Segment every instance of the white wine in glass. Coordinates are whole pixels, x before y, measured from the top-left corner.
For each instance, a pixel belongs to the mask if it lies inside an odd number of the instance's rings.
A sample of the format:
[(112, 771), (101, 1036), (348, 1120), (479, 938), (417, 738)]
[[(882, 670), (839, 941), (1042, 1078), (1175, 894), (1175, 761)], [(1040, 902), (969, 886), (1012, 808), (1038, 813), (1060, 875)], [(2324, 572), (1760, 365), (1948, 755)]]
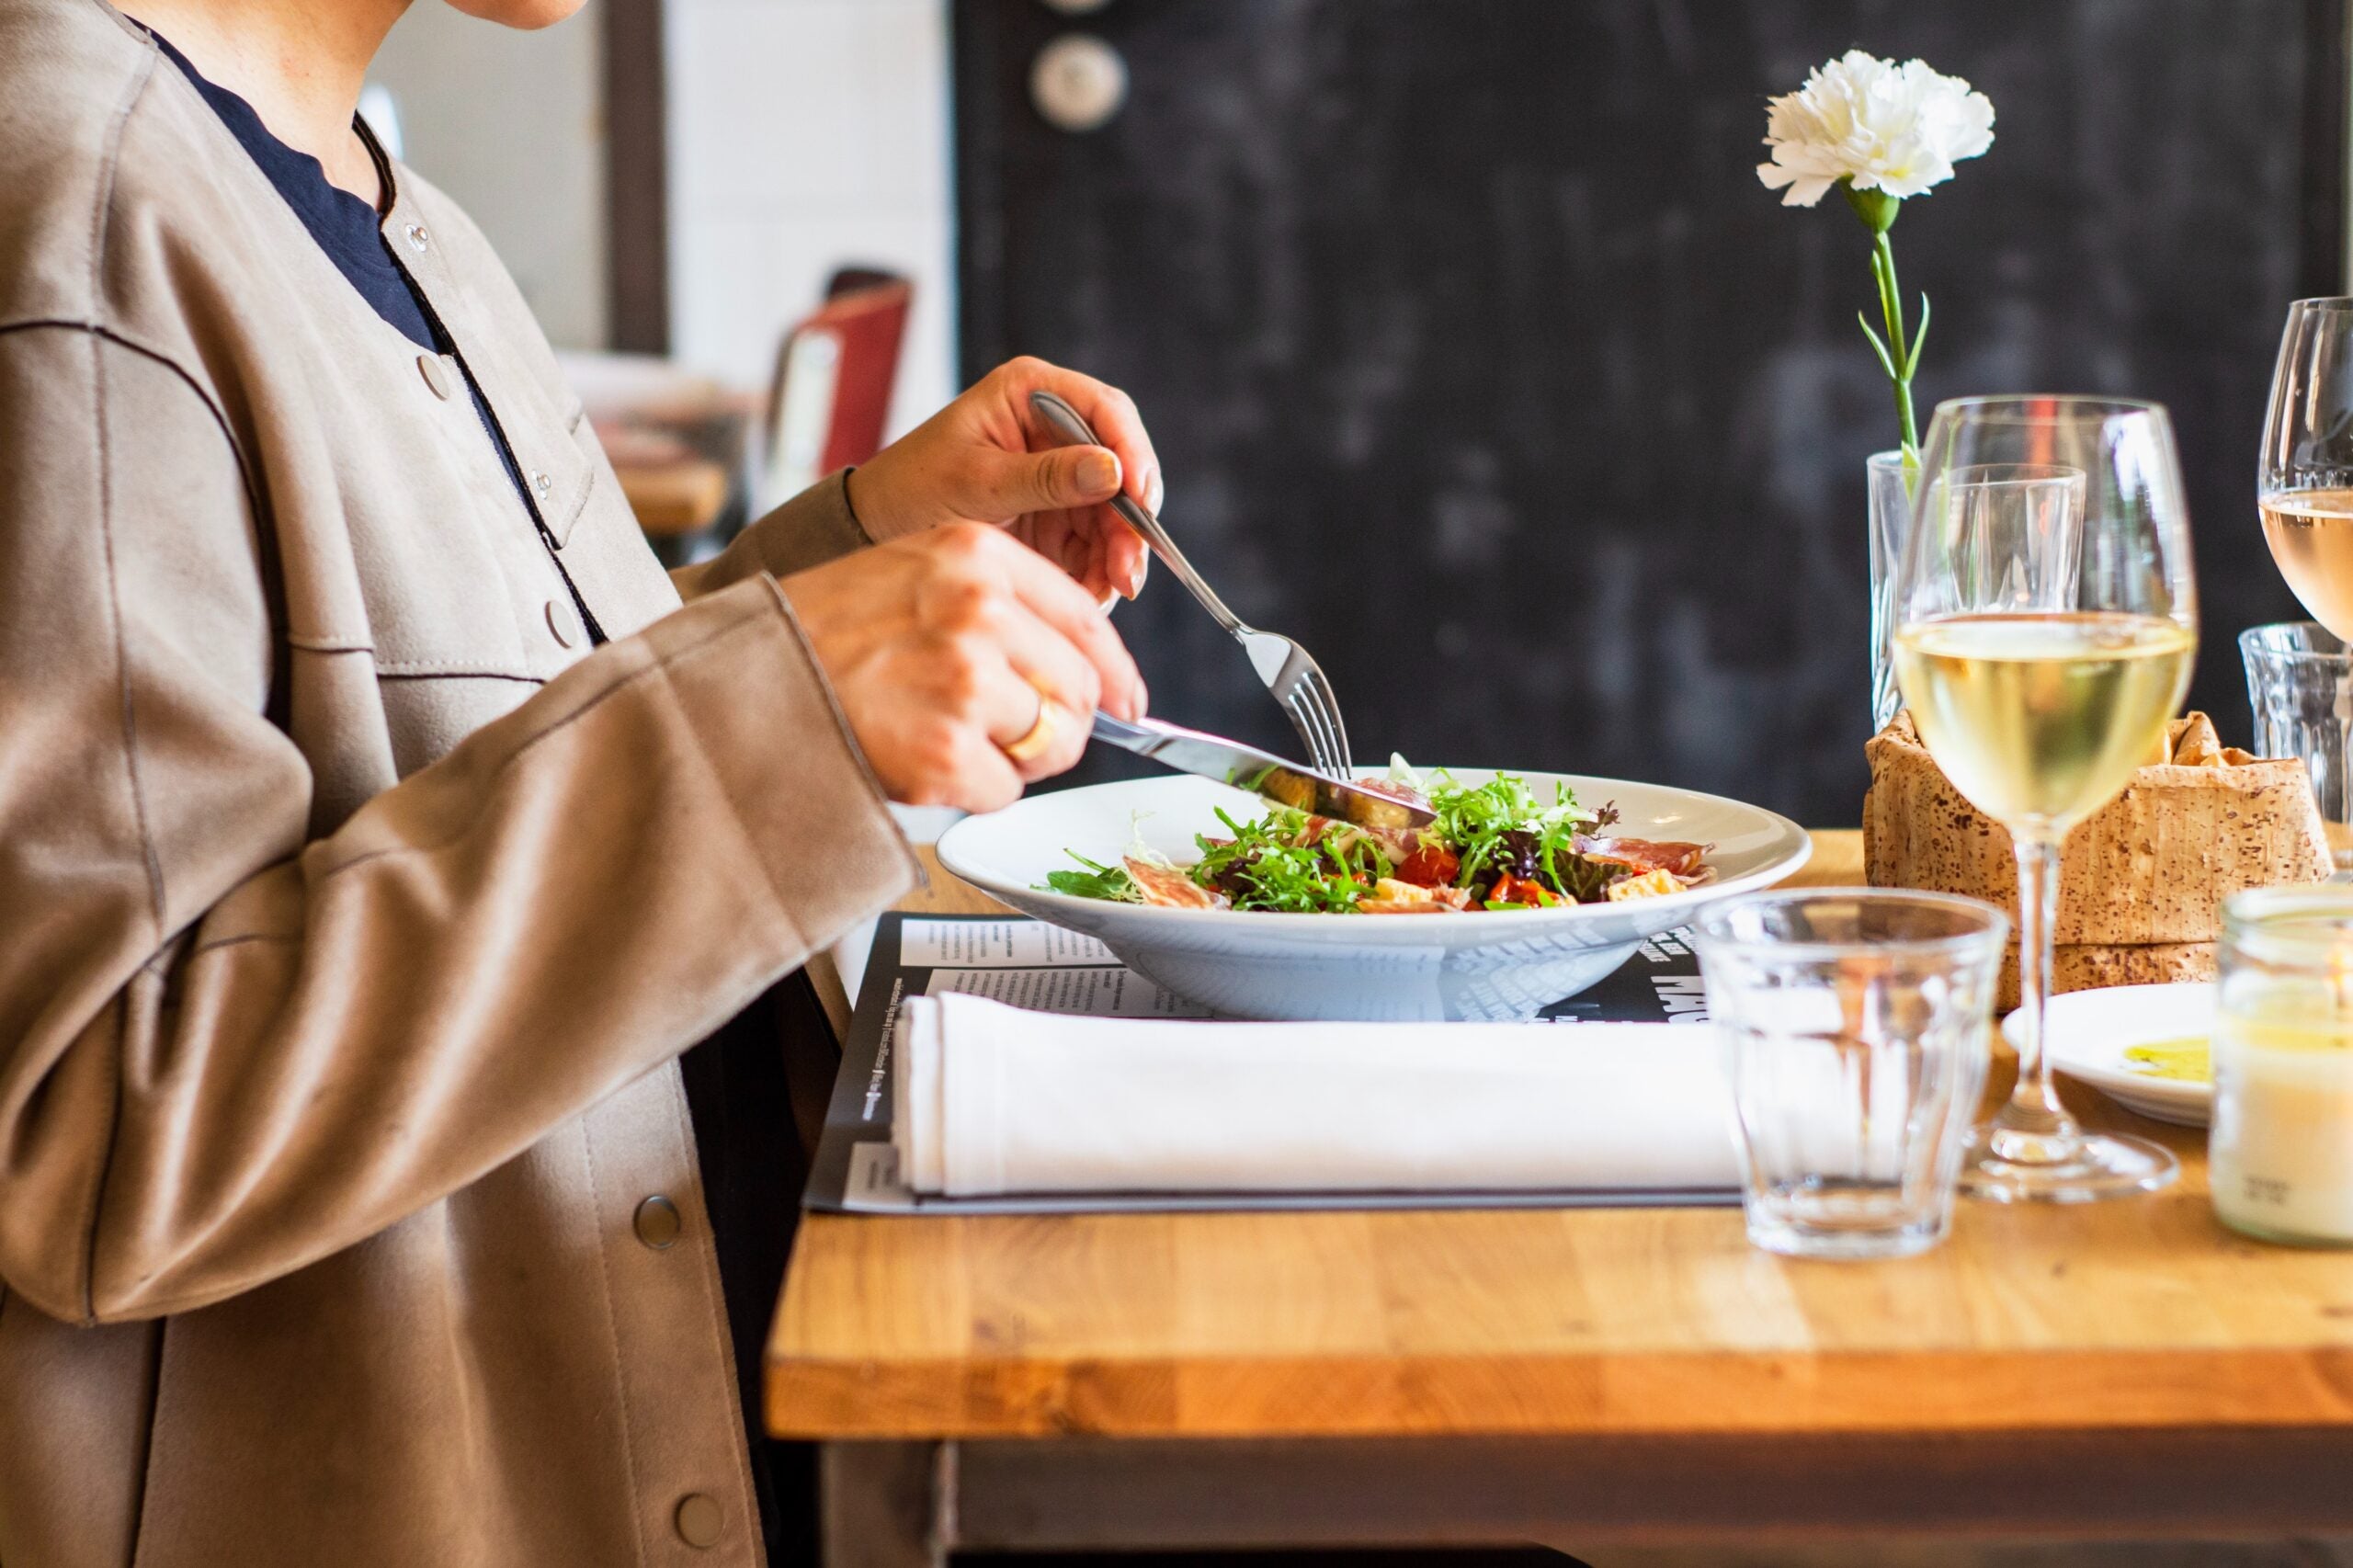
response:
[(2130, 614), (2062, 612), (1967, 614), (1912, 624), (1898, 632), (1898, 676), (1924, 740), (1954, 786), (1989, 815), (2005, 824), (2029, 823), (2061, 836), (2117, 793), (2149, 756), (2151, 739), (2173, 717), (2195, 652), (2195, 635), (2168, 619)]
[[(2059, 856), (2066, 834), (2117, 794), (2155, 750), (2186, 689), (2197, 644), (2194, 587), (2177, 461), (2165, 413), (2154, 404), (2062, 397), (1964, 399), (1938, 406), (1924, 448), (1918, 505), (1897, 581), (1896, 678), (1925, 744), (1958, 790), (2012, 834), (2018, 863), (2021, 1035), (2018, 1087), (1995, 1119), (1973, 1132), (1963, 1190), (1999, 1200), (2084, 1201), (2162, 1187), (2178, 1170), (2169, 1152), (2145, 1140), (2082, 1131), (2056, 1097), (2041, 1031), (2049, 991)], [(2075, 514), (2061, 518), (2001, 477), (2028, 470), (2080, 474), (2064, 494)]]
[(2353, 298), (2316, 298), (2291, 304), (2276, 363), (2258, 470), (2258, 507), (2267, 541), (2288, 584), (2310, 614), (2339, 640), (2353, 643)]
[(2341, 881), (2353, 869), (2353, 679), (2341, 651), (2353, 645), (2353, 297), (2295, 301), (2289, 311), (2272, 381), (2258, 463), (2257, 505), (2265, 537), (2287, 584), (2320, 628), (2293, 624), (2251, 629), (2243, 636), (2258, 747), (2268, 754), (2302, 756), (2328, 831)]
[(2280, 490), (2258, 497), (2258, 511), (2273, 557), (2292, 592), (2313, 617), (2342, 642), (2353, 642), (2353, 488), (2325, 487), (2303, 490)]

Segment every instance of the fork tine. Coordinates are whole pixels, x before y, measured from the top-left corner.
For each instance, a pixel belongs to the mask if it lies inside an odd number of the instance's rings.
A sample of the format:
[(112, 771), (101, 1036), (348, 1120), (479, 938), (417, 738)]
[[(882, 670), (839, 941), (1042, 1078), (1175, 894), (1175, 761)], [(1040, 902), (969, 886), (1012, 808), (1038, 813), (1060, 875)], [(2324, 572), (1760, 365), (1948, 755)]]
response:
[(1278, 694), (1278, 700), (1306, 749), (1308, 764), (1317, 772), (1324, 771), (1325, 756), (1323, 736), (1303, 705), (1297, 698), (1295, 685), (1287, 685), (1286, 692)]
[(1334, 716), (1312, 678), (1302, 688), (1303, 694), (1315, 716), (1318, 726), (1324, 738), (1324, 757), (1323, 770), (1335, 776), (1343, 776), (1347, 761), (1344, 749), (1339, 740)]
[(1312, 687), (1319, 698), (1335, 746), (1337, 767), (1332, 770), (1340, 777), (1347, 777), (1352, 769), (1350, 748), (1336, 694), (1319, 666), (1312, 663), (1307, 666)]
[(1346, 763), (1345, 748), (1337, 734), (1336, 710), (1326, 699), (1329, 684), (1319, 681), (1317, 665), (1302, 654), (1286, 684), (1290, 698), (1313, 733), (1311, 746), (1318, 771), (1337, 775)]
[(1324, 771), (1328, 756), (1327, 742), (1315, 714), (1302, 696), (1302, 684), (1295, 671), (1279, 683), (1274, 694), (1306, 749), (1306, 761), (1318, 772)]
[(1331, 775), (1335, 757), (1332, 741), (1324, 716), (1304, 682), (1296, 683), (1285, 705), (1308, 746), (1310, 763), (1317, 772)]
[(1341, 775), (1346, 764), (1346, 758), (1338, 738), (1333, 714), (1311, 681), (1302, 685), (1302, 698), (1314, 716), (1319, 731), (1324, 738), (1324, 759), (1321, 769), (1336, 776)]
[(1284, 710), (1305, 746), (1307, 762), (1318, 772), (1325, 772), (1331, 756), (1328, 738), (1310, 701), (1302, 696), (1303, 681), (1313, 660), (1291, 640), (1267, 636), (1267, 642), (1280, 645), (1283, 655), (1273, 671), (1261, 671), (1269, 694)]

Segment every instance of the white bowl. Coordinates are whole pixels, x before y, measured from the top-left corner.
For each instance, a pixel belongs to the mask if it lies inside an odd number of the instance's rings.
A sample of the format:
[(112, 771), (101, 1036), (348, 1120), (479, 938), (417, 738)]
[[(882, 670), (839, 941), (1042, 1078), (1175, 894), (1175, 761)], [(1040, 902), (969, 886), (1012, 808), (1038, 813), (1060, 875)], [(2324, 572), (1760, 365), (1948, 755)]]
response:
[[(2212, 1083), (2155, 1078), (2134, 1065), (2123, 1054), (2131, 1048), (2210, 1033), (2214, 1011), (2214, 987), (2211, 983), (2178, 983), (2101, 988), (2052, 996), (2045, 1009), (2045, 1041), (2053, 1069), (2097, 1088), (2130, 1109), (2154, 1119), (2185, 1126), (2208, 1125), (2213, 1096)], [(2003, 1024), (2005, 1038), (2015, 1050), (2018, 1042), (2019, 1016), (2014, 1012)]]
[[(1534, 772), (1523, 774), (1541, 801), (1565, 782), (1587, 809), (1615, 802), (1621, 815), (1610, 832), (1637, 837), (1710, 842), (1714, 880), (1690, 891), (1650, 899), (1540, 911), (1429, 915), (1305, 915), (1163, 908), (1089, 900), (1042, 890), (1048, 871), (1075, 868), (1065, 850), (1112, 864), (1137, 840), (1180, 863), (1197, 858), (1196, 833), (1222, 834), (1214, 807), (1246, 821), (1263, 809), (1258, 798), (1211, 780), (1178, 775), (1031, 796), (1004, 811), (959, 822), (939, 839), (938, 854), (948, 869), (1026, 914), (1099, 938), (1134, 970), (1172, 992), (1222, 1013), (1252, 1018), (1412, 1019), (1518, 1019), (1596, 983), (1618, 968), (1644, 938), (1689, 922), (1705, 904), (1779, 881), (1802, 867), (1812, 850), (1807, 834), (1785, 817), (1726, 799), (1654, 785)], [(1473, 785), (1495, 776), (1491, 769), (1450, 769), (1459, 780)]]

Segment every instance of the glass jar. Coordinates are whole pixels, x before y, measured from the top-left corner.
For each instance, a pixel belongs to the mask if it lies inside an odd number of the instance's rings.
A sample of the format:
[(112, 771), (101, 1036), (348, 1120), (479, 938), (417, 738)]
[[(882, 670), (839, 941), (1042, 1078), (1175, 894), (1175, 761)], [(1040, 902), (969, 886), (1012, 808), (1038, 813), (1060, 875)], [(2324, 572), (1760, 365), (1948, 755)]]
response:
[(2212, 1049), (2215, 1094), (2210, 1137), (2210, 1180), (2216, 1213), (2230, 1227), (2266, 1240), (2301, 1244), (2353, 1245), (2353, 888), (2334, 886), (2256, 889), (2225, 901)]

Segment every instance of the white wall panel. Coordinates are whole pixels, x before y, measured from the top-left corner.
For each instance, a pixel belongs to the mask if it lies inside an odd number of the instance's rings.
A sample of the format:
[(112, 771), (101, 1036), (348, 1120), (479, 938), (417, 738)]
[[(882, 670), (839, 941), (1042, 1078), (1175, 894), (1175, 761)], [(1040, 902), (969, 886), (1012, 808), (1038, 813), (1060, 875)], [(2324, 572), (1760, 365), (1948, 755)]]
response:
[(672, 340), (678, 358), (740, 385), (764, 385), (783, 331), (817, 302), (824, 278), (838, 265), (883, 266), (914, 278), (917, 294), (889, 427), (893, 436), (924, 417), (955, 392), (952, 196), (946, 0), (668, 0)]

